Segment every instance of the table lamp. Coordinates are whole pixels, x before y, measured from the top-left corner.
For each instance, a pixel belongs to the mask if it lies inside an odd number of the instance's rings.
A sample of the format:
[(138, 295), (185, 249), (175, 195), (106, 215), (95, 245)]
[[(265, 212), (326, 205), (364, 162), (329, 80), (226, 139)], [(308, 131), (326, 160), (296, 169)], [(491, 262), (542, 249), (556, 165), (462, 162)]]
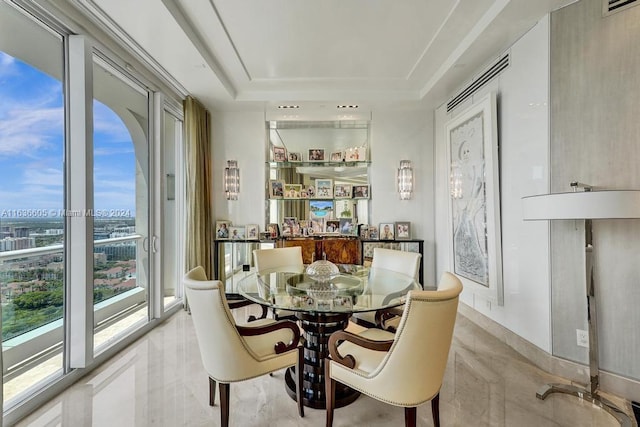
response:
[(537, 397), (543, 400), (551, 393), (564, 393), (589, 401), (603, 409), (619, 421), (622, 426), (632, 426), (630, 418), (614, 404), (598, 394), (599, 379), (596, 298), (593, 275), (593, 240), (592, 221), (600, 219), (627, 219), (640, 218), (640, 190), (613, 190), (593, 191), (591, 186), (577, 182), (572, 182), (573, 192), (551, 194), (523, 197), (523, 220), (584, 220), (586, 285), (588, 330), (589, 336), (589, 357), (590, 385), (589, 390), (566, 384), (547, 384), (536, 393)]

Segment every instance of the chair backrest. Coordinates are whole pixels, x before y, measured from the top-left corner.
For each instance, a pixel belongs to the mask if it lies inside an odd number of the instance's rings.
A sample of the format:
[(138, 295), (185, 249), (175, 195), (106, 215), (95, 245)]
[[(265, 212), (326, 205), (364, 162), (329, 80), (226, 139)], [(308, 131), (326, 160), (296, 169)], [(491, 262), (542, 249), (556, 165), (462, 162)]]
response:
[(226, 383), (237, 381), (262, 374), (257, 368), (257, 358), (248, 347), (237, 331), (234, 320), (227, 303), (223, 283), (217, 280), (207, 280), (206, 274), (203, 268), (199, 266), (191, 270), (184, 276), (183, 281), (199, 346), (204, 367), (210, 377), (219, 382)]
[(262, 249), (257, 249), (253, 251), (253, 257), (255, 266), (258, 273), (269, 270), (271, 272), (302, 272), (304, 268), (302, 253), (302, 248), (298, 246), (293, 247)]
[(420, 253), (411, 252), (396, 250), (381, 248), (374, 248), (372, 264), (372, 268), (379, 268), (394, 271), (412, 277), (418, 280), (421, 255)]
[[(410, 291), (401, 320), (395, 335), (395, 341), (384, 360), (372, 375), (377, 383), (383, 385), (382, 393), (389, 402), (398, 402), (406, 406), (416, 406), (431, 399), (441, 388), (452, 338), (456, 318), (459, 295), (462, 290), (462, 282), (454, 275), (445, 271), (441, 280), (442, 285), (437, 291)], [(391, 388), (389, 384), (399, 384)]]

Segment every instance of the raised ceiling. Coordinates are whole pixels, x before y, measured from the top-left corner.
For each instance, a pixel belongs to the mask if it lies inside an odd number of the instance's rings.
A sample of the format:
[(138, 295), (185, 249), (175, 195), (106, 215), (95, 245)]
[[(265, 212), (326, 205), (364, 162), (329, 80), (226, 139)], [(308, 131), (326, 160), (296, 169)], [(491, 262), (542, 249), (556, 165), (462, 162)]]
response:
[(499, 55), (547, 13), (576, 0), (321, 0), (69, 0), (86, 15), (126, 43), (139, 54), (153, 61), (183, 94), (191, 93), (211, 109), (263, 108), (269, 110), (280, 104), (301, 105), (295, 112), (333, 110), (337, 104), (358, 104), (363, 111), (381, 105), (438, 105)]

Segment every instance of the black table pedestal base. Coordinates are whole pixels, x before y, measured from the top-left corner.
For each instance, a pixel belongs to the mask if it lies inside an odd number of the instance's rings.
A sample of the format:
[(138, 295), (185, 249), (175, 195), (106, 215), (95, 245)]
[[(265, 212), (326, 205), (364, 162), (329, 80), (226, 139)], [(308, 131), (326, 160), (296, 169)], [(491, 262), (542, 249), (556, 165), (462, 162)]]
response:
[[(319, 409), (326, 409), (324, 367), (325, 359), (328, 355), (328, 343), (329, 337), (333, 332), (345, 329), (350, 317), (350, 313), (332, 314), (297, 312), (297, 316), (301, 323), (304, 339), (304, 347), (303, 404), (308, 407)], [(336, 384), (335, 407), (343, 407), (353, 402), (359, 397), (360, 393), (337, 382)], [(286, 391), (292, 398), (296, 400), (295, 368), (288, 368), (285, 377)]]

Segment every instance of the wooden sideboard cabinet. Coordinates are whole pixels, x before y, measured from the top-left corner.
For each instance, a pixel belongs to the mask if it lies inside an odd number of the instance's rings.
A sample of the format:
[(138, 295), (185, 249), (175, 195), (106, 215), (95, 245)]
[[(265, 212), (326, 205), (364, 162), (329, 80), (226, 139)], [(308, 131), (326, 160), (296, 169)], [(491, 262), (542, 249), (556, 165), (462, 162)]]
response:
[[(417, 239), (397, 241), (371, 240), (363, 240), (355, 236), (325, 236), (282, 238), (271, 240), (215, 240), (214, 273), (217, 279), (222, 281), (225, 285), (226, 294), (232, 295), (237, 293), (236, 285), (242, 278), (255, 271), (252, 253), (254, 249), (300, 246), (302, 248), (303, 264), (310, 264), (315, 260), (325, 259), (338, 264), (370, 264), (373, 257), (373, 249), (377, 247), (421, 253), (424, 257), (424, 241)], [(423, 258), (420, 262), (419, 281), (423, 286)]]
[(357, 237), (322, 236), (318, 237), (283, 238), (277, 241), (277, 247), (286, 247), (299, 246), (302, 248), (303, 262), (308, 265), (315, 260), (319, 260), (325, 258), (329, 261), (340, 264), (361, 264), (362, 258), (360, 241)]

